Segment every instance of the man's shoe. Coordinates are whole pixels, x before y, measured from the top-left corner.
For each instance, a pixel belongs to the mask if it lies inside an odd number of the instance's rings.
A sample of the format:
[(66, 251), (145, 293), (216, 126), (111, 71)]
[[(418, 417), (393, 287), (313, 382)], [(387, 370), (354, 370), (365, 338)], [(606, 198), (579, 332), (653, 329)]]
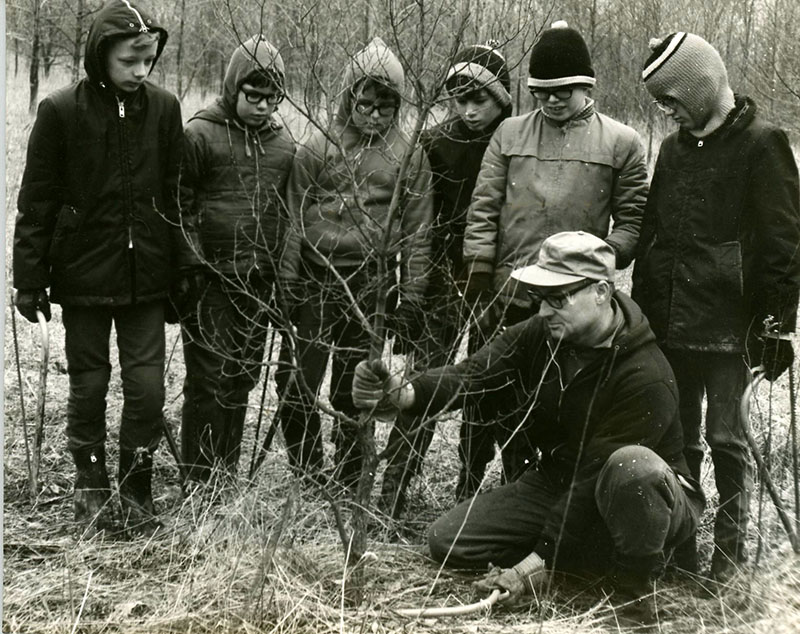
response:
[(627, 596), (623, 593), (613, 595), (611, 599), (611, 605), (613, 612), (612, 621), (620, 628), (643, 632), (650, 631), (658, 620), (655, 597), (652, 591), (646, 595), (636, 597)]

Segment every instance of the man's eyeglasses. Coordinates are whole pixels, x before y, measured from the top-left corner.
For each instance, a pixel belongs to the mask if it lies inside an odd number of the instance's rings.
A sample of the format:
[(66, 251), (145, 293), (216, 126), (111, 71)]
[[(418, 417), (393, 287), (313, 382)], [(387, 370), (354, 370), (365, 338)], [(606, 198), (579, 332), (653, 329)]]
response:
[(667, 114), (675, 112), (680, 104), (677, 100), (671, 97), (663, 97), (652, 102), (655, 104), (658, 109)]
[(397, 104), (389, 102), (378, 102), (359, 100), (355, 102), (355, 110), (362, 115), (370, 115), (376, 110), (380, 116), (389, 116), (394, 114), (397, 109)]
[(530, 89), (531, 94), (538, 100), (543, 101), (549, 100), (550, 96), (554, 96), (559, 100), (566, 100), (572, 97), (574, 87), (569, 87), (567, 88), (560, 88), (553, 90), (549, 90), (537, 88)]
[(566, 291), (557, 293), (543, 293), (539, 290), (529, 290), (528, 293), (532, 300), (540, 304), (545, 302), (555, 309), (560, 309), (578, 292), (585, 289), (594, 284), (599, 280), (587, 279)]
[(246, 102), (252, 105), (257, 105), (265, 100), (268, 105), (276, 105), (283, 101), (285, 96), (284, 93), (280, 92), (265, 94), (260, 92), (241, 89), (241, 91), (244, 95)]

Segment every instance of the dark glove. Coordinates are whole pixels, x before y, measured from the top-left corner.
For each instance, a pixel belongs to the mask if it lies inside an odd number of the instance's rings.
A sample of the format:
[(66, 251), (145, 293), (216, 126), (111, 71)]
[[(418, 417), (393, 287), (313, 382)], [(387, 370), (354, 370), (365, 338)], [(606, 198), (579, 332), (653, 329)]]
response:
[(205, 272), (197, 270), (186, 273), (179, 278), (172, 291), (170, 298), (180, 320), (183, 321), (191, 318), (195, 316), (197, 312), (197, 306), (207, 285), (207, 278)]
[(27, 320), (32, 323), (38, 323), (36, 312), (41, 311), (48, 322), (51, 320), (51, 310), (48, 295), (45, 289), (37, 289), (35, 290), (17, 290), (15, 296), (14, 303), (19, 313)]
[(464, 297), (468, 304), (475, 304), (481, 297), (493, 289), (493, 273), (489, 272), (478, 272), (472, 271), (469, 275), (464, 293)]
[(359, 362), (355, 369), (352, 387), (352, 397), (354, 405), (359, 409), (371, 411), (376, 418), (383, 420), (390, 420), (396, 416), (399, 410), (399, 394), (402, 383), (400, 376), (396, 375), (392, 376), (383, 361), (377, 359), (372, 361), (366, 360)]
[(404, 299), (393, 314), (390, 314), (387, 320), (387, 327), (395, 336), (393, 350), (394, 354), (407, 354), (419, 348), (420, 341), (424, 333), (425, 327), (425, 317), (424, 312), (420, 306), (411, 300)]
[(757, 354), (753, 360), (752, 366), (761, 365), (764, 367), (764, 375), (767, 380), (774, 381), (786, 371), (792, 364), (794, 360), (794, 352), (791, 340), (775, 337), (763, 336), (758, 338), (754, 347)]

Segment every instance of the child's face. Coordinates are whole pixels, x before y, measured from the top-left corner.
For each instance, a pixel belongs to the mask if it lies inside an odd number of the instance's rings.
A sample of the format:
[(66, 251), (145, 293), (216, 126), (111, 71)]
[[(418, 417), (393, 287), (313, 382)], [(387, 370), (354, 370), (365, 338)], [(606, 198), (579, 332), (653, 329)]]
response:
[(276, 86), (264, 87), (256, 87), (249, 83), (245, 82), (240, 87), (237, 98), (236, 107), (236, 114), (245, 125), (259, 129), (271, 116), (276, 109), (277, 105), (283, 98), (283, 94)]
[(396, 101), (386, 96), (378, 96), (375, 86), (367, 86), (359, 89), (355, 96), (351, 118), (352, 124), (365, 136), (382, 135), (386, 133), (393, 123), (397, 110), (397, 105)]
[(502, 108), (486, 89), (481, 88), (458, 95), (454, 98), (455, 108), (458, 115), (469, 129), (475, 131), (483, 131), (502, 114)]
[(580, 112), (585, 106), (589, 90), (584, 86), (565, 86), (549, 89), (532, 89), (531, 92), (538, 101), (546, 115), (554, 121), (563, 122), (567, 121)]
[(118, 91), (126, 93), (134, 92), (145, 80), (157, 56), (158, 39), (154, 38), (143, 39), (142, 37), (120, 39), (112, 44), (107, 53), (106, 65), (109, 78)]

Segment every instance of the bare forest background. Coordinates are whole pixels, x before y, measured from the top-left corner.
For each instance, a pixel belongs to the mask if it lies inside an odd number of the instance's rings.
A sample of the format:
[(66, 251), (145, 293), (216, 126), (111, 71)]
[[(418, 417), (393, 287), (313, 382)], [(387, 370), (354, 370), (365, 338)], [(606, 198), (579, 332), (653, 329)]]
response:
[[(599, 81), (593, 93), (600, 110), (639, 129), (651, 150), (664, 131), (664, 120), (654, 108), (640, 81), (641, 66), (648, 54), (648, 40), (680, 29), (700, 34), (717, 47), (726, 62), (734, 91), (752, 96), (768, 118), (797, 137), (800, 130), (800, 41), (795, 30), (800, 18), (800, 3), (790, 0), (566, 0), (562, 2), (523, 0), (445, 0), (402, 2), (283, 0), (275, 3), (262, 0), (175, 0), (153, 7), (171, 36), (155, 72), (155, 81), (185, 98), (192, 89), (211, 94), (218, 93), (233, 44), (259, 31), (279, 47), (287, 67), (288, 94), (314, 112), (331, 100), (349, 56), (378, 34), (399, 54), (411, 79), (410, 102), (417, 105), (437, 96), (437, 81), (458, 45), (497, 39), (512, 70), (515, 113), (531, 108), (526, 86), (528, 53), (540, 30), (560, 18), (584, 33)], [(74, 80), (81, 76), (86, 33), (100, 2), (91, 0), (18, 0), (7, 3), (7, 57), (10, 74), (28, 73), (31, 109), (38, 100), (39, 82), (54, 71), (67, 70)]]
[[(34, 410), (39, 354), (36, 328), (18, 319), (21, 370), (15, 373), (10, 322), (6, 318), (3, 632), (471, 632), (530, 632), (534, 622), (545, 632), (613, 632), (604, 598), (566, 583), (524, 608), (447, 621), (405, 621), (392, 612), (398, 606), (468, 602), (473, 576), (437, 568), (425, 557), (425, 535), (431, 521), (452, 507), (459, 413), (440, 424), (423, 473), (412, 489), (407, 517), (399, 528), (368, 509), (375, 468), (352, 509), (300, 487), (288, 471), (281, 451), (274, 451), (255, 482), (244, 483), (234, 496), (221, 493), (212, 505), (182, 497), (174, 462), (164, 447), (156, 456), (156, 503), (172, 527), (164, 539), (141, 542), (74, 540), (69, 537), (73, 468), (64, 448), (63, 429), (67, 383), (63, 354), (63, 332), (57, 311), (53, 318), (42, 487), (33, 501), (27, 495), (25, 452), (20, 439), (22, 396)], [(448, 65), (459, 47), (492, 39), (499, 43), (511, 71), (515, 115), (532, 109), (526, 85), (529, 52), (539, 33), (555, 20), (565, 20), (585, 35), (599, 82), (593, 91), (599, 110), (632, 126), (643, 136), (651, 163), (672, 124), (655, 109), (639, 78), (650, 38), (681, 30), (701, 34), (721, 51), (735, 92), (751, 96), (767, 118), (787, 130), (796, 149), (800, 143), (800, 4), (795, 0), (505, 0), (279, 0), (172, 0), (146, 3), (169, 33), (168, 43), (150, 79), (180, 96), (184, 120), (219, 95), (228, 60), (235, 47), (254, 33), (263, 33), (281, 52), (286, 65), (287, 98), (278, 113), (299, 144), (316, 128), (325, 128), (342, 87), (342, 76), (353, 54), (379, 35), (401, 60), (407, 76), (402, 125), (413, 138), (446, 114), (441, 88)], [(46, 93), (82, 76), (85, 39), (99, 0), (13, 0), (6, 3), (6, 254), (10, 257), (16, 201), (27, 138), (37, 104)], [(755, 571), (733, 596), (699, 596), (679, 584), (665, 585), (658, 601), (671, 617), (657, 629), (664, 632), (794, 632), (800, 619), (800, 575), (775, 513), (762, 487), (752, 503)], [(760, 390), (754, 402), (753, 426), (783, 498), (800, 526), (796, 438), (790, 436), (796, 387), (784, 379)], [(278, 347), (270, 343), (261, 384), (253, 393), (243, 445), (242, 472), (259, 444), (258, 427), (278, 407), (272, 379)], [(177, 326), (169, 326), (166, 420), (177, 431), (183, 370)], [(345, 588), (351, 560), (363, 562), (360, 611), (347, 610)], [(119, 381), (115, 376), (108, 396), (109, 446), (113, 448), (122, 399)], [(702, 548), (709, 554), (712, 502), (700, 535)], [(369, 540), (354, 516), (369, 511)], [(377, 425), (375, 443), (385, 444), (388, 425)], [(353, 530), (352, 553), (345, 524), (351, 512)], [(713, 474), (702, 483), (713, 492)], [(324, 402), (327, 425), (333, 414)], [(626, 271), (619, 284), (626, 291)]]

